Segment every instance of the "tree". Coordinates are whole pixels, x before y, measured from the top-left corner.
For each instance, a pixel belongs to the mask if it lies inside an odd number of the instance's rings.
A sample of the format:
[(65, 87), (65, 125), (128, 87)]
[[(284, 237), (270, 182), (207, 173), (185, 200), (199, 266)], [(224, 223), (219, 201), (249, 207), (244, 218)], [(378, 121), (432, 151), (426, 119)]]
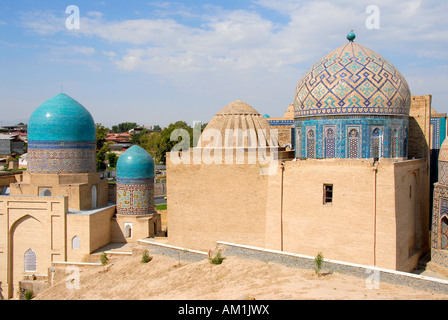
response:
[(110, 151), (110, 147), (109, 146), (106, 142), (106, 138), (107, 134), (109, 131), (109, 129), (103, 126), (99, 123), (97, 123), (96, 126), (96, 146), (97, 150), (96, 159), (96, 165), (97, 171), (101, 172), (105, 170), (106, 170), (107, 167), (105, 163), (106, 157), (106, 153)]
[(112, 132), (117, 133), (123, 133), (135, 128), (138, 127), (137, 123), (131, 122), (125, 122), (117, 125), (112, 126)]
[(100, 123), (97, 123), (96, 126), (96, 144), (97, 150), (100, 150), (103, 146), (106, 141), (107, 133), (109, 133), (109, 129), (105, 127)]
[(143, 135), (140, 140), (140, 146), (147, 151), (151, 155), (153, 159), (155, 164), (160, 164), (163, 158), (163, 152), (165, 148), (162, 143), (161, 134), (160, 132), (154, 132), (150, 134)]
[(118, 156), (114, 153), (108, 153), (107, 155), (107, 159), (110, 167), (115, 168), (118, 160)]
[[(155, 131), (151, 132), (144, 130), (141, 132), (133, 135), (131, 139), (131, 144), (138, 145), (147, 151), (152, 157), (155, 164), (166, 164), (166, 153), (171, 151), (174, 146), (180, 143), (184, 143), (181, 149), (186, 150), (193, 145), (193, 130), (185, 121), (178, 121), (172, 124), (160, 131)], [(171, 141), (171, 135), (175, 129), (185, 129), (189, 136), (189, 141), (183, 141), (179, 136), (177, 140)]]
[(136, 145), (142, 146), (141, 145), (141, 139), (146, 135), (148, 135), (149, 131), (147, 130), (143, 130), (140, 132), (136, 133), (132, 135), (130, 140), (131, 144)]
[[(181, 150), (186, 150), (193, 146), (193, 129), (184, 121), (178, 121), (173, 124), (172, 123), (167, 127), (162, 130), (161, 135), (161, 140), (160, 144), (161, 148), (160, 152), (162, 153), (161, 158), (161, 163), (166, 164), (166, 153), (171, 151), (173, 147), (177, 145), (183, 149)], [(180, 129), (186, 130), (189, 136), (189, 141), (183, 141), (181, 136), (178, 137), (177, 140), (171, 140), (171, 136), (173, 131)]]

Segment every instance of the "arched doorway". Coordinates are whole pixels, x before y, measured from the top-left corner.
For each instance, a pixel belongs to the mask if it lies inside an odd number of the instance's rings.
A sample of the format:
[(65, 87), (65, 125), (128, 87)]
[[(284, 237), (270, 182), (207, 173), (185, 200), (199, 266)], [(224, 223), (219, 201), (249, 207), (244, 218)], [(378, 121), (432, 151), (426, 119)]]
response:
[(448, 250), (448, 219), (445, 215), (441, 220), (440, 233), (440, 248), (443, 250)]
[(91, 194), (91, 205), (92, 209), (98, 208), (97, 207), (97, 189), (95, 185), (93, 187), (92, 185)]

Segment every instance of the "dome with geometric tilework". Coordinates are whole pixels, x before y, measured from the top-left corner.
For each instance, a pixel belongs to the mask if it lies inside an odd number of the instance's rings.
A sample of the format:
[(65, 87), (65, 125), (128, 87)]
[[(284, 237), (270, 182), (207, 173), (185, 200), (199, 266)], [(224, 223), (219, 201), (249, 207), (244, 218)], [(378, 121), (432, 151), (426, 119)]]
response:
[(407, 82), (401, 74), (388, 60), (371, 50), (354, 42), (355, 35), (351, 32), (347, 37), (349, 42), (329, 53), (310, 68), (297, 86), (294, 101), (295, 150), (297, 158), (369, 158), (373, 159), (386, 158), (406, 158), (408, 154), (409, 128), (409, 115), (411, 96)]
[(296, 89), (294, 105), (295, 109), (295, 117), (301, 117), (325, 115), (339, 115), (343, 114), (352, 115), (409, 115), (411, 96), (407, 82), (400, 72), (386, 59), (379, 54), (361, 45), (354, 42), (354, 34), (348, 34), (349, 42), (332, 51), (314, 64), (306, 73), (301, 80)]

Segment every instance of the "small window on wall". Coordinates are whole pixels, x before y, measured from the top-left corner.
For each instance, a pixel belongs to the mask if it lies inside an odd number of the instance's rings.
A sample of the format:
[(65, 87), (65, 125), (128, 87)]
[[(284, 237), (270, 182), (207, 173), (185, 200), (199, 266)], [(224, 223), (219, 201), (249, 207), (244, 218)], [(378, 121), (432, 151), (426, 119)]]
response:
[(36, 253), (31, 249), (29, 249), (25, 252), (24, 257), (24, 271), (27, 272), (35, 272), (37, 268), (37, 262)]
[(333, 200), (333, 185), (331, 184), (324, 184), (324, 188), (323, 193), (324, 191), (323, 198), (323, 204), (332, 204)]
[(132, 238), (132, 223), (125, 223), (124, 226), (124, 230), (125, 238)]
[(46, 188), (44, 189), (42, 189), (39, 194), (39, 196), (50, 197), (52, 196), (51, 190)]
[(79, 250), (80, 248), (80, 238), (77, 236), (75, 236), (72, 240), (72, 249), (75, 250)]

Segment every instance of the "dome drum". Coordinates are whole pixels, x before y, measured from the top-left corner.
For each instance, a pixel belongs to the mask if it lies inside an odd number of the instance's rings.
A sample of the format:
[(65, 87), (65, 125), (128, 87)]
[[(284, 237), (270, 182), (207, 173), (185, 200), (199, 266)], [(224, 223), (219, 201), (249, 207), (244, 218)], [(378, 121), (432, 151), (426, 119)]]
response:
[(43, 174), (64, 174), (87, 173), (92, 173), (96, 172), (96, 163), (95, 159), (96, 153), (96, 145), (95, 141), (68, 142), (30, 141), (28, 145), (28, 170), (30, 173)]
[(400, 117), (395, 118), (385, 117), (381, 118), (373, 116), (371, 117), (363, 117), (343, 118), (335, 117), (303, 118), (295, 122), (296, 134), (296, 140), (295, 145), (296, 153), (296, 157), (301, 158), (407, 158), (407, 148), (409, 121)]

